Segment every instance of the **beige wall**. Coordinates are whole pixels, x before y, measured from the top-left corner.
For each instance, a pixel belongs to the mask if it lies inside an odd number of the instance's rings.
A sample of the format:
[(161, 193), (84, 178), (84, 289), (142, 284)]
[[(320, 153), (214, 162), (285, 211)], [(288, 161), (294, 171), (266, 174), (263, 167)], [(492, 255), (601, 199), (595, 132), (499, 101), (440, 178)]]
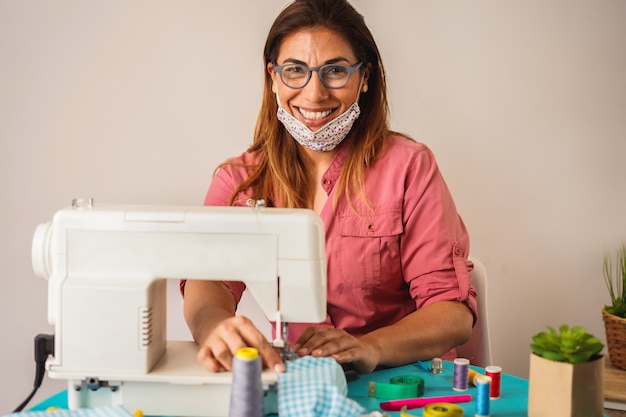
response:
[[(626, 240), (626, 163), (626, 1), (585, 0), (517, 1), (478, 0), (470, 2), (354, 0), (376, 36), (388, 71), (394, 128), (428, 144), (434, 151), (472, 236), (472, 254), (484, 261), (489, 274), (491, 324), (495, 362), (511, 373), (527, 377), (530, 336), (548, 325), (579, 324), (604, 337), (599, 309), (609, 300), (601, 276), (602, 251)], [(34, 276), (29, 258), (33, 229), (76, 197), (93, 197), (103, 203), (200, 204), (215, 164), (247, 147), (260, 101), (261, 51), (267, 29), (284, 1), (143, 1), (139, 2), (78, 0), (38, 1), (0, 0), (0, 413), (9, 412), (31, 391), (34, 372), (32, 340), (37, 333), (50, 332), (46, 319), (46, 282)], [(170, 329), (174, 337), (187, 337), (173, 288)], [(35, 402), (62, 388), (62, 383), (47, 378)]]

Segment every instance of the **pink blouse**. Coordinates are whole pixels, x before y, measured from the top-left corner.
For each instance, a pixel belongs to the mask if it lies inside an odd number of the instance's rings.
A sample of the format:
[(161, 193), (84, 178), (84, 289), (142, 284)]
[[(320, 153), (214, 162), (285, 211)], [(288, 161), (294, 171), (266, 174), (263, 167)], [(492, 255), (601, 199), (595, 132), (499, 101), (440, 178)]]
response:
[[(342, 144), (330, 167), (322, 178), (322, 185), (329, 197), (321, 213), (325, 228), (328, 288), (326, 325), (340, 328), (357, 337), (396, 322), (405, 316), (426, 305), (445, 300), (457, 300), (467, 304), (477, 319), (476, 291), (471, 285), (470, 271), (473, 265), (467, 259), (469, 248), (468, 234), (430, 148), (401, 136), (391, 136), (384, 152), (365, 173), (364, 188), (372, 208), (358, 199), (353, 199), (353, 208), (343, 199), (333, 208), (333, 191), (339, 177), (349, 147), (347, 141)], [(220, 206), (227, 205), (235, 187), (248, 177), (244, 167), (227, 165), (217, 172), (207, 192), (204, 205)], [(293, 342), (309, 324), (289, 323), (289, 341)], [(227, 282), (238, 303), (246, 286), (239, 282)], [(254, 154), (245, 153), (228, 161), (238, 163), (254, 163)], [(236, 205), (245, 205), (248, 196), (243, 194), (236, 199)]]

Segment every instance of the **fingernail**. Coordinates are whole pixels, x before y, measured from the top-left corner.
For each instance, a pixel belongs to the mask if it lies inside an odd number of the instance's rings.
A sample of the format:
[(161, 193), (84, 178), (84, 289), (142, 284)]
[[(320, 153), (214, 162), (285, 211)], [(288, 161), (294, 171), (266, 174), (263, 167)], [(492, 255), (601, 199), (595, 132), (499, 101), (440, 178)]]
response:
[(285, 371), (285, 367), (284, 364), (276, 364), (274, 367), (274, 372), (279, 373), (283, 373)]

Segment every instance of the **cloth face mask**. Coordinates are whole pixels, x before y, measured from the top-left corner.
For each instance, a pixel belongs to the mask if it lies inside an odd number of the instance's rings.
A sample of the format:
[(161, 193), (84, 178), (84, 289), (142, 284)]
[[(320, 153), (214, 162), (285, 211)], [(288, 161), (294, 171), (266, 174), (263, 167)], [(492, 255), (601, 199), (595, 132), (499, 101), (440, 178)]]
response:
[(278, 107), (277, 117), (295, 140), (303, 146), (314, 151), (328, 151), (332, 150), (343, 141), (360, 115), (360, 109), (358, 103), (358, 94), (355, 102), (343, 113), (323, 126), (318, 130), (314, 132), (310, 130), (307, 126), (295, 117), (287, 112), (280, 104), (280, 99), (276, 91)]

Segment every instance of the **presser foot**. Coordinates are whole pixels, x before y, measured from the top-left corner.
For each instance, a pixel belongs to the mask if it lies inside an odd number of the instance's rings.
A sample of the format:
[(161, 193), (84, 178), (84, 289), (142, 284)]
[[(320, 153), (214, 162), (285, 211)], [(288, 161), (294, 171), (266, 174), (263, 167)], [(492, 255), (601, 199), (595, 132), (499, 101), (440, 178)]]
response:
[(281, 357), (284, 362), (289, 361), (291, 361), (299, 358), (299, 355), (290, 347), (283, 347), (285, 348), (281, 348)]

